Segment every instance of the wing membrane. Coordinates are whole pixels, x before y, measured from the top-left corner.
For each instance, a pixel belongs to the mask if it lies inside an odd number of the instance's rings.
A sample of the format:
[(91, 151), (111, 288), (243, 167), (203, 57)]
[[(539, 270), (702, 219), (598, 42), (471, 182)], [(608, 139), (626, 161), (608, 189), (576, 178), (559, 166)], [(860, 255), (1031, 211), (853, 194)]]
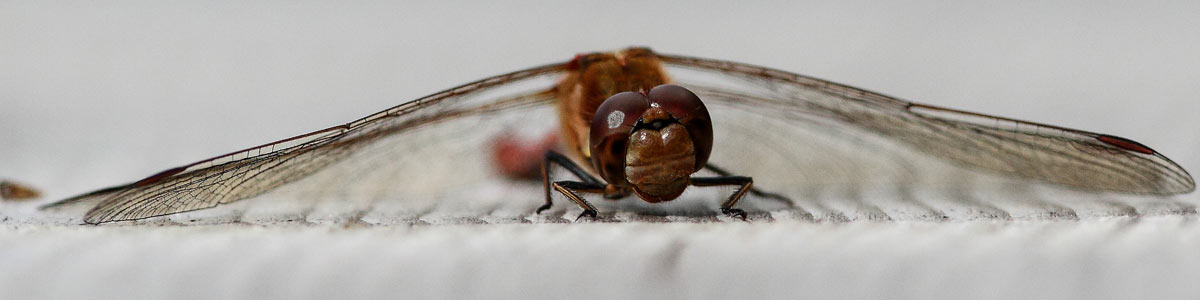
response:
[[(849, 134), (855, 130), (918, 152), (937, 160), (1015, 178), (1031, 179), (1084, 190), (1140, 194), (1168, 195), (1191, 192), (1195, 189), (1194, 181), (1188, 173), (1165, 156), (1135, 142), (1102, 134), (955, 110), (905, 101), (884, 95), (827, 81), (777, 70), (737, 63), (679, 56), (662, 55), (663, 60), (680, 83), (693, 89), (704, 99), (751, 111), (756, 115), (768, 115), (785, 128), (819, 127), (827, 135)], [(767, 170), (761, 174), (795, 175), (800, 170)], [(796, 153), (795, 155), (826, 155), (819, 153)], [(754, 141), (730, 145), (754, 145)], [(793, 185), (805, 182), (788, 182)]]
[[(1196, 189), (1192, 176), (1163, 155), (1132, 141), (1095, 133), (954, 110), (916, 103), (819, 79), (761, 67), (723, 61), (660, 54), (672, 77), (701, 96), (713, 112), (715, 140), (712, 162), (733, 172), (755, 177), (756, 185), (798, 200), (839, 186), (855, 194), (874, 186), (895, 186), (906, 195), (916, 186), (947, 186), (959, 188), (975, 173), (992, 174), (1002, 178), (1042, 182), (1083, 190), (1158, 195), (1185, 193)], [(486, 157), (480, 147), (502, 127), (555, 127), (552, 108), (554, 81), (564, 73), (567, 64), (552, 64), (480, 80), (393, 107), (353, 122), (164, 171), (133, 183), (112, 187), (57, 202), (50, 206), (99, 199), (99, 203), (83, 216), (86, 223), (132, 220), (207, 208), (256, 196), (323, 171), (328, 174), (317, 189), (364, 191), (367, 195), (404, 194), (398, 198), (430, 198), (429, 202), (454, 193), (460, 184), (483, 182)], [(529, 211), (541, 201), (523, 201), (517, 210)]]
[(549, 101), (554, 95), (547, 89), (522, 90), (500, 95), (489, 95), (480, 101), (466, 101), (463, 99), (504, 90), (523, 80), (539, 77), (558, 77), (564, 68), (564, 64), (554, 64), (497, 76), (470, 83), (412, 101), (346, 124), (224, 155), (165, 171), (134, 183), (108, 188), (61, 201), (50, 206), (97, 198), (103, 199), (83, 216), (86, 223), (96, 223), (139, 219), (207, 208), (255, 196), (285, 184), (310, 175), (385, 137), (444, 120), (532, 102)]

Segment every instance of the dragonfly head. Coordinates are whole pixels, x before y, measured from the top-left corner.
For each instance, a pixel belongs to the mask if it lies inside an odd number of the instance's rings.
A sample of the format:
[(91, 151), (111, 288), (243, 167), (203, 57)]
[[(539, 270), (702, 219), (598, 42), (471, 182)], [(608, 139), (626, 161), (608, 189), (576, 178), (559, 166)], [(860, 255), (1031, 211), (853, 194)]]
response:
[(648, 202), (668, 201), (678, 197), (689, 184), (690, 176), (704, 166), (711, 152), (712, 140), (712, 127), (708, 112), (699, 97), (685, 88), (674, 85), (660, 85), (647, 92), (624, 92), (611, 96), (600, 105), (592, 120), (589, 142), (592, 162), (595, 168), (606, 181), (615, 185), (632, 187), (639, 197)]

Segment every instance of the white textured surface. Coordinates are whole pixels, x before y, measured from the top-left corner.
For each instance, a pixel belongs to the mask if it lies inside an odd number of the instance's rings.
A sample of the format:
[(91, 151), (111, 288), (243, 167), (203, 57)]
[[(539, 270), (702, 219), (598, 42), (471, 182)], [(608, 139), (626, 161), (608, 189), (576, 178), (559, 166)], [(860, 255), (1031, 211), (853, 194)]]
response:
[[(1199, 78), (1200, 10), (1196, 3), (1168, 2), (1014, 4), (819, 2), (730, 6), (630, 3), (482, 5), (444, 6), (428, 3), (334, 5), (311, 3), (218, 4), (52, 3), (0, 2), (0, 174), (47, 189), (50, 200), (140, 177), (168, 167), (354, 119), (407, 100), (474, 79), (569, 57), (573, 52), (646, 45), (661, 51), (753, 63), (830, 79), (912, 100), (1119, 135), (1144, 142), (1194, 172), (1200, 168)], [(1194, 298), (1200, 248), (1194, 216), (1165, 216), (1137, 218), (1088, 217), (1081, 221), (851, 222), (538, 224), (366, 227), (308, 225), (116, 226), (97, 227), (5, 225), (0, 230), (0, 298), (326, 298), (346, 296), (471, 298), (477, 296), (512, 298), (736, 297), (939, 298)], [(25, 213), (26, 205), (5, 204), (6, 213)], [(1195, 194), (1174, 199), (1189, 206), (1200, 202)]]
[(13, 299), (42, 298), (280, 298), (591, 298), (812, 298), (1133, 299), (1191, 298), (1197, 293), (1192, 282), (1200, 273), (1195, 252), (1200, 246), (1196, 221), (1178, 216), (1135, 220), (1121, 218), (1068, 222), (994, 222), (814, 224), (805, 222), (688, 224), (684, 223), (578, 224), (347, 228), (224, 226), (202, 227), (51, 227), (3, 228), (0, 263), (4, 268), (3, 292)]

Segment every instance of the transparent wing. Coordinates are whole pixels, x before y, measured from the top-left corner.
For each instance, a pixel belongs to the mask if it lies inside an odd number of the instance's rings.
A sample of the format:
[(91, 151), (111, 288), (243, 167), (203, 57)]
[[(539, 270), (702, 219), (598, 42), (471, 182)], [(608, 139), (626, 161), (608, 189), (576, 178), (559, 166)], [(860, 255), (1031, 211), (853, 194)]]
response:
[(660, 55), (676, 81), (698, 93), (711, 108), (718, 143), (714, 148), (714, 164), (729, 164), (728, 169), (754, 177), (758, 186), (773, 186), (784, 189), (802, 186), (837, 185), (879, 185), (888, 183), (950, 185), (962, 183), (965, 169), (1013, 179), (1039, 181), (1081, 190), (1141, 194), (1166, 195), (1192, 192), (1195, 188), (1194, 181), (1185, 170), (1161, 154), (1133, 141), (1113, 136), (943, 108), (900, 100), (892, 97), (819, 79), (766, 68), (737, 63), (679, 56)]
[[(739, 175), (754, 177), (756, 187), (799, 201), (793, 208), (803, 215), (810, 211), (822, 218), (854, 213), (868, 217), (945, 217), (941, 210), (965, 209), (1003, 217), (1010, 210), (1031, 206), (1035, 215), (1045, 211), (1075, 213), (1054, 203), (1023, 203), (995, 206), (998, 199), (1032, 199), (1023, 188), (1035, 181), (1079, 190), (1158, 195), (1184, 193), (1194, 190), (1194, 181), (1183, 169), (1156, 151), (1135, 142), (1106, 135), (965, 112), (914, 103), (810, 77), (736, 63), (661, 54), (671, 78), (701, 95), (714, 121), (714, 146), (710, 163)], [(407, 103), (350, 123), (172, 169), (130, 184), (103, 189), (56, 203), (99, 200), (83, 219), (89, 223), (139, 219), (211, 207), (270, 192), (286, 204), (313, 198), (318, 202), (301, 214), (341, 215), (382, 224), (413, 224), (423, 220), (496, 218), (502, 222), (520, 222), (541, 203), (541, 183), (520, 184), (501, 178), (493, 168), (488, 146), (497, 137), (515, 132), (537, 135), (553, 132), (558, 125), (550, 89), (565, 71), (561, 63), (484, 79)], [(636, 201), (598, 202), (652, 214), (708, 215), (726, 192), (697, 196), (706, 189), (689, 189), (682, 200), (650, 206)], [(751, 198), (738, 205), (757, 211), (781, 209), (778, 203)], [(1115, 202), (1112, 214), (1123, 214), (1136, 208)], [(902, 203), (882, 202), (878, 199), (902, 199)], [(557, 214), (569, 206), (556, 204)], [(1005, 191), (986, 191), (991, 185)]]
[[(382, 140), (444, 121), (553, 100), (553, 91), (548, 89), (564, 70), (564, 64), (552, 64), (484, 79), (414, 100), (349, 123), (167, 170), (130, 184), (107, 188), (47, 205), (54, 206), (95, 199), (102, 200), (84, 215), (84, 222), (93, 223), (140, 219), (207, 208), (255, 196), (318, 172)], [(454, 143), (453, 139), (445, 139), (445, 143)]]

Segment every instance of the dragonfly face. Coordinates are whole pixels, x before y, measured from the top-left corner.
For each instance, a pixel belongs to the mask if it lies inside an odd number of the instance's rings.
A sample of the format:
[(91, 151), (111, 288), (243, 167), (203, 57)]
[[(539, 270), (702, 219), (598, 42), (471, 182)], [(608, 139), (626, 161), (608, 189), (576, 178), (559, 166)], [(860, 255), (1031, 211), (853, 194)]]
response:
[(579, 162), (589, 162), (594, 172), (607, 182), (610, 196), (626, 195), (631, 191), (647, 202), (654, 203), (676, 199), (690, 183), (689, 176), (704, 167), (710, 153), (712, 144), (712, 127), (708, 112), (698, 96), (682, 87), (665, 84), (670, 81), (656, 55), (647, 48), (630, 48), (610, 53), (596, 53), (580, 55), (570, 63), (572, 70), (559, 84), (560, 109), (564, 137)]
[(675, 85), (661, 85), (646, 92), (623, 92), (609, 98), (599, 107), (592, 120), (589, 143), (592, 163), (595, 168), (606, 181), (617, 186), (631, 186), (635, 193), (645, 201), (653, 203), (671, 200), (679, 196), (689, 184), (689, 176), (704, 166), (711, 151), (712, 141), (712, 127), (708, 112), (701, 100), (691, 91)]
[[(690, 185), (704, 186), (731, 185), (739, 187), (721, 206), (722, 213), (745, 218), (745, 212), (733, 207), (746, 191), (759, 193), (751, 188), (751, 177), (735, 176), (721, 172), (719, 177), (690, 177), (705, 167), (712, 148), (713, 130), (708, 110), (696, 94), (683, 87), (671, 84), (658, 56), (646, 48), (631, 48), (615, 52), (578, 55), (568, 66), (568, 72), (557, 88), (563, 137), (574, 159), (552, 152), (547, 153), (543, 167), (546, 203), (537, 210), (542, 211), (551, 207), (550, 189), (554, 189), (585, 210), (579, 217), (596, 215), (596, 208), (577, 193), (582, 192), (601, 193), (610, 199), (618, 199), (633, 193), (646, 202), (657, 203), (675, 199)], [(545, 170), (552, 165), (562, 166), (574, 173), (581, 181), (553, 181)], [(579, 165), (591, 166), (589, 171)]]
[(624, 92), (648, 91), (656, 86), (668, 83), (669, 79), (655, 54), (648, 49), (640, 48), (633, 48), (614, 52), (602, 52), (579, 55), (568, 64), (568, 73), (557, 85), (558, 108), (560, 116), (561, 130), (567, 148), (578, 162), (583, 163), (591, 160), (588, 144), (590, 124), (599, 106), (611, 96)]

